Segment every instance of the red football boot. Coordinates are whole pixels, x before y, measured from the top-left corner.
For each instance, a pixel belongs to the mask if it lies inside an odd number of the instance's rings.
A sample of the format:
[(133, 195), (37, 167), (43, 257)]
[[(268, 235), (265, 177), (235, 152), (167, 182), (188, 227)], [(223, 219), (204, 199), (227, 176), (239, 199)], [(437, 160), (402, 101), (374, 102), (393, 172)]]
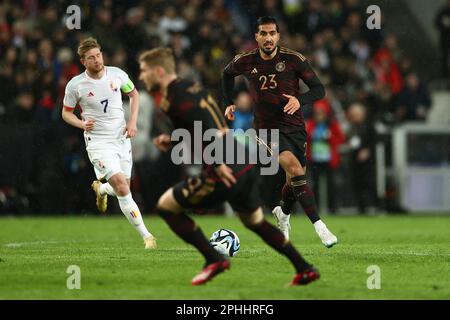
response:
[(311, 267), (306, 270), (302, 272), (297, 274), (291, 282), (290, 285), (306, 285), (320, 278), (320, 274), (319, 274), (318, 270), (313, 267)]
[(230, 261), (227, 259), (221, 261), (209, 264), (198, 274), (192, 279), (192, 285), (200, 285), (205, 283), (213, 278), (217, 275), (225, 271), (225, 270), (230, 268)]

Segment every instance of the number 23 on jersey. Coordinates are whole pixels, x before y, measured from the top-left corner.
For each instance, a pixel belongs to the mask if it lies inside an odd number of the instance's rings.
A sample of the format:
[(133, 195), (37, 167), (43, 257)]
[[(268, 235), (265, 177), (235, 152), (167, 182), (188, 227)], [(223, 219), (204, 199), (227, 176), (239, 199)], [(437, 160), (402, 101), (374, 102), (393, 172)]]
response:
[(269, 74), (268, 76), (264, 75), (261, 75), (259, 78), (260, 84), (261, 82), (260, 90), (275, 89), (277, 86), (278, 85), (276, 79), (275, 81), (276, 74)]

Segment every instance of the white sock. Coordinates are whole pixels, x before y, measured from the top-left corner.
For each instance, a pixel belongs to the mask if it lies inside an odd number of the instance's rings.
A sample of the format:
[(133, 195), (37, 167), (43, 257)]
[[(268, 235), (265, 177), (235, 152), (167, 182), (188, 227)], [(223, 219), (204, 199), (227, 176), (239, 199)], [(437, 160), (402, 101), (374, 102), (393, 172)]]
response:
[(318, 228), (323, 229), (321, 228), (326, 228), (326, 225), (321, 221), (323, 220), (319, 220), (315, 222), (314, 225), (315, 229), (317, 230)]
[(117, 196), (112, 186), (108, 183), (104, 183), (100, 186), (99, 191), (102, 196), (106, 194), (110, 195), (111, 196), (115, 197)]
[(128, 220), (134, 227), (143, 238), (150, 236), (151, 234), (147, 229), (144, 223), (139, 209), (137, 205), (133, 199), (131, 193), (127, 194), (129, 195), (123, 196), (117, 196), (121, 210)]

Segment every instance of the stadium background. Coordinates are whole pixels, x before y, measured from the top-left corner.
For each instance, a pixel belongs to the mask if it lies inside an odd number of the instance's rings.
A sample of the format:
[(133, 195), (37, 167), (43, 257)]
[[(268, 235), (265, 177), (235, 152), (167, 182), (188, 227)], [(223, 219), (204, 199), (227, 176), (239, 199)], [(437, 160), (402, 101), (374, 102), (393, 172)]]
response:
[[(439, 13), (445, 7), (446, 1), (433, 1), (425, 5), (419, 1), (378, 1), (338, 0), (288, 0), (240, 1), (236, 0), (120, 1), (7, 1), (0, 2), (0, 214), (24, 214), (95, 213), (94, 195), (89, 186), (95, 175), (87, 158), (80, 130), (72, 128), (63, 122), (60, 115), (65, 84), (83, 70), (76, 55), (78, 41), (92, 34), (102, 45), (105, 63), (123, 68), (139, 88), (137, 57), (140, 51), (162, 45), (172, 47), (177, 58), (179, 75), (200, 82), (220, 101), (220, 76), (222, 68), (235, 54), (254, 48), (253, 23), (258, 16), (271, 15), (279, 19), (283, 46), (299, 51), (307, 57), (326, 86), (327, 96), (315, 106), (305, 106), (303, 111), (307, 119), (312, 119), (314, 108), (325, 110), (326, 115), (337, 121), (346, 138), (334, 145), (340, 156), (334, 162), (317, 168), (334, 174), (334, 186), (328, 198), (334, 194), (335, 202), (329, 209), (321, 207), (322, 212), (341, 214), (352, 212), (406, 212), (399, 198), (399, 186), (393, 161), (392, 132), (403, 125), (412, 122), (431, 127), (448, 125), (449, 87), (448, 72), (442, 66), (440, 36), (450, 42), (449, 27), (438, 29), (435, 24)], [(151, 138), (161, 130), (161, 120), (155, 111), (159, 96), (150, 96), (141, 91), (141, 106), (138, 126), (140, 135), (133, 141), (134, 163), (133, 194), (145, 213), (151, 213), (159, 195), (182, 176), (186, 169), (171, 166), (168, 155), (160, 154), (151, 143)], [(438, 147), (428, 138), (411, 141), (420, 163), (450, 170), (450, 140), (447, 133), (437, 138)], [(244, 82), (240, 82), (235, 92), (240, 111), (235, 126), (247, 129), (251, 122), (250, 105)], [(281, 176), (268, 178), (262, 191), (268, 210), (278, 201)], [(68, 30), (65, 24), (66, 10), (70, 4), (80, 5), (82, 13), (81, 30)], [(381, 6), (382, 20), (381, 30), (368, 30), (366, 9), (371, 3)], [(366, 134), (370, 155), (364, 164), (358, 163), (358, 150), (351, 141), (355, 134)], [(367, 110), (367, 119), (360, 124), (351, 111), (356, 103)], [(326, 188), (318, 189), (323, 205)], [(383, 146), (384, 153), (377, 153), (376, 145)], [(119, 212), (112, 201), (112, 211)], [(424, 191), (418, 188), (417, 195)], [(436, 148), (441, 148), (436, 156)]]

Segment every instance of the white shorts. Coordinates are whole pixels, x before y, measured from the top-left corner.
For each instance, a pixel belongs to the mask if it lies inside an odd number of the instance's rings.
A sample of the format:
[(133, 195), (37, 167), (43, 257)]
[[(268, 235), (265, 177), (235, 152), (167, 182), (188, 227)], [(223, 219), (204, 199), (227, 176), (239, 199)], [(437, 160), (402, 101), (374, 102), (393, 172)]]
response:
[(86, 138), (86, 149), (90, 160), (94, 168), (96, 176), (98, 180), (103, 179), (109, 180), (114, 175), (121, 172), (128, 178), (131, 178), (132, 164), (132, 152), (130, 139), (123, 139), (112, 141), (92, 141), (96, 138)]

